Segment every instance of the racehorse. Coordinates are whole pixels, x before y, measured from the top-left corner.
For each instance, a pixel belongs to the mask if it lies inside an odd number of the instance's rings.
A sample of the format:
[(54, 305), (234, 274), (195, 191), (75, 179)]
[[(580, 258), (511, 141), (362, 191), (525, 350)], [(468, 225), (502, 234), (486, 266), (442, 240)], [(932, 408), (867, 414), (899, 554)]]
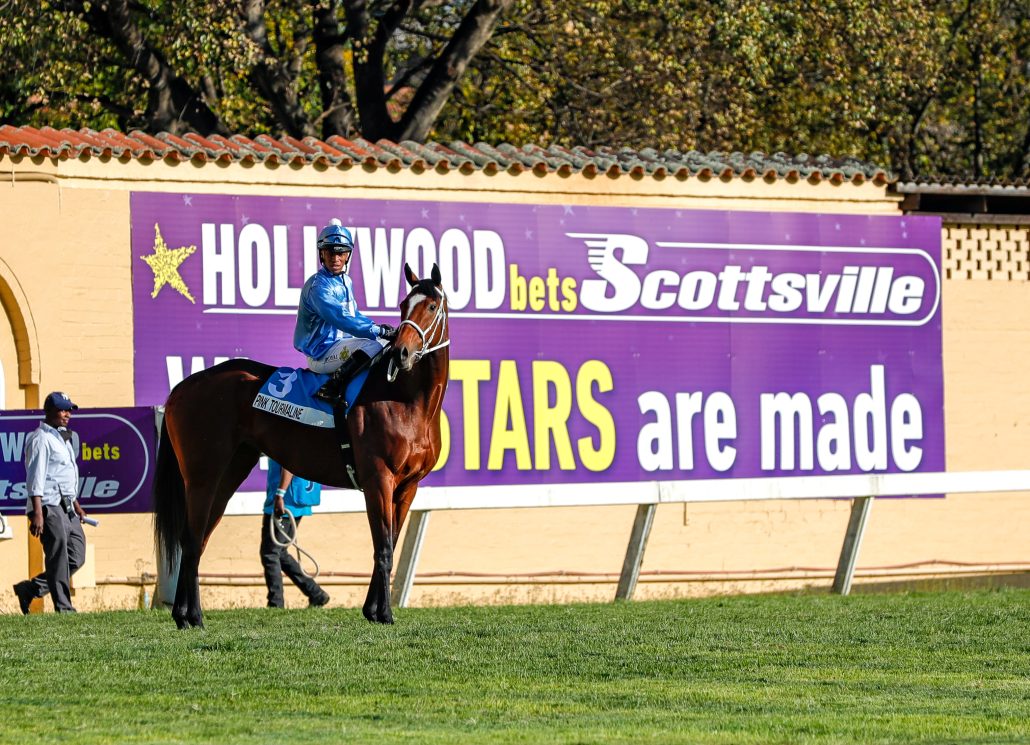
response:
[[(264, 453), (303, 478), (331, 486), (354, 488), (334, 430), (312, 427), (252, 407), (261, 385), (277, 368), (251, 360), (233, 359), (187, 377), (171, 391), (166, 403), (155, 472), (155, 535), (169, 560), (181, 549), (180, 567), (172, 614), (180, 629), (203, 626), (198, 574), (199, 560), (231, 497)], [(419, 483), (435, 466), (441, 449), (440, 412), (447, 385), (449, 360), (448, 310), (438, 265), (434, 265), (429, 279), (418, 279), (406, 263), (403, 271), (411, 289), (400, 305), (401, 321), (392, 344), (378, 359), (346, 419), (355, 481), (363, 491), (374, 550), (372, 575), (362, 614), (371, 622), (394, 623), (389, 592), (394, 548)]]

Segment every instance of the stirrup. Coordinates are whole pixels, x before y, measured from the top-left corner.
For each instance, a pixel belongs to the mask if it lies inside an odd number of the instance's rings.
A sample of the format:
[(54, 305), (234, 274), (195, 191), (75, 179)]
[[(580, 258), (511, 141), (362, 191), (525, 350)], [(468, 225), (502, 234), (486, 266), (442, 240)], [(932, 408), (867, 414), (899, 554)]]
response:
[(341, 403), (345, 392), (343, 382), (334, 372), (326, 382), (315, 392), (314, 396), (318, 399), (323, 400), (329, 403), (335, 408)]
[(336, 409), (342, 407), (345, 412), (350, 406), (345, 399), (347, 388), (355, 375), (371, 357), (361, 350), (355, 350), (335, 371), (331, 373), (329, 378), (315, 394), (317, 398), (327, 401)]

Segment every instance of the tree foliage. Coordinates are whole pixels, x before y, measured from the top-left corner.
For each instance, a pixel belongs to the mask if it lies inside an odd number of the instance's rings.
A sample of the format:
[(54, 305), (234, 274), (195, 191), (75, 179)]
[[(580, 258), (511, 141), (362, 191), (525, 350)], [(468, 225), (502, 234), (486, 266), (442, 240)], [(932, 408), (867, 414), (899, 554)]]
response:
[(9, 123), (80, 127), (287, 135), (482, 141), (643, 148), (806, 152), (853, 156), (886, 165), (903, 178), (946, 176), (974, 179), (1030, 176), (1030, 4), (1021, 0), (673, 0), (657, 3), (638, 0), (129, 0), (0, 0), (0, 117)]
[(522, 3), (512, 15), (522, 21), (522, 32), (501, 34), (453, 96), (450, 114), (437, 125), (439, 131), (467, 139), (555, 142), (566, 145), (616, 145), (636, 148), (807, 152), (850, 155), (889, 166), (903, 178), (944, 175), (972, 178), (1030, 176), (1030, 5), (1024, 0), (772, 0), (672, 0), (660, 4), (635, 0), (601, 0), (577, 3), (545, 0)]
[(9, 75), (0, 93), (0, 114), (7, 120), (32, 123), (198, 133), (271, 132), (296, 136), (362, 135), (371, 139), (424, 139), (469, 62), (489, 40), (497, 21), (513, 0), (466, 0), (448, 3), (425, 0), (236, 0), (0, 0), (0, 59)]

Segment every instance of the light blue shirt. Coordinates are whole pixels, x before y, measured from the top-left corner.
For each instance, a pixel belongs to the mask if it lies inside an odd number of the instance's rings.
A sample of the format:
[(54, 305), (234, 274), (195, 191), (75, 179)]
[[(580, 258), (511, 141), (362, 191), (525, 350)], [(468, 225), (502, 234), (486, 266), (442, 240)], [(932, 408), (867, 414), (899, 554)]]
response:
[(303, 288), (301, 294), (293, 342), (296, 349), (309, 358), (321, 360), (335, 343), (341, 339), (351, 337), (377, 339), (382, 329), (370, 319), (358, 311), (354, 297), (352, 281), (348, 274), (332, 275), (323, 267), (308, 279)]
[[(304, 479), (294, 475), (289, 486), (285, 489), (284, 506), (295, 518), (311, 515), (312, 511), (311, 506), (320, 504), (321, 484)], [(266, 485), (266, 499), (263, 512), (267, 514), (274, 514), (274, 497), (280, 481), (282, 469), (281, 465), (269, 457)]]
[(78, 435), (72, 431), (72, 439), (66, 442), (58, 430), (45, 422), (41, 422), (38, 428), (27, 435), (24, 448), (24, 458), (26, 474), (27, 513), (31, 513), (33, 507), (32, 496), (42, 496), (42, 505), (59, 505), (62, 494), (72, 500), (78, 498), (79, 472), (76, 459), (79, 445)]

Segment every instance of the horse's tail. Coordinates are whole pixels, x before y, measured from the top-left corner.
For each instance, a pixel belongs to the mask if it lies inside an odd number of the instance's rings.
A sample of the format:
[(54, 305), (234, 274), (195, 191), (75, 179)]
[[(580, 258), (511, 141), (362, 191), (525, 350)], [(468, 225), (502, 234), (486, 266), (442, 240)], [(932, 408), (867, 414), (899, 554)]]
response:
[(186, 522), (185, 497), (185, 487), (179, 463), (167, 432), (166, 424), (162, 421), (155, 471), (153, 492), (154, 500), (154, 516), (155, 538), (157, 545), (163, 548), (163, 555), (170, 571), (174, 569), (179, 544)]

